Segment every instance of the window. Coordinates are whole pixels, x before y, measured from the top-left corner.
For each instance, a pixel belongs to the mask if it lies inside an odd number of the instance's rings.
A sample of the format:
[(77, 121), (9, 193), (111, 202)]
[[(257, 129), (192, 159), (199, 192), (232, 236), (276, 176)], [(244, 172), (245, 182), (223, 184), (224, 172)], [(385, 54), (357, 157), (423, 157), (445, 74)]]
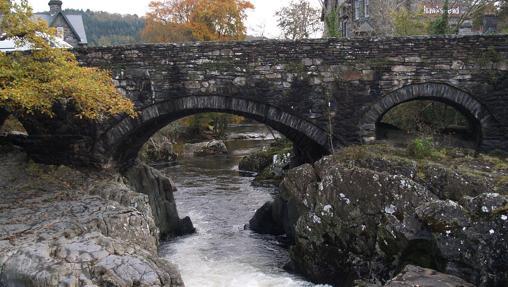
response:
[(341, 24), (342, 28), (341, 26), (342, 30), (342, 36), (344, 37), (348, 37), (347, 28), (348, 30), (347, 21), (348, 20), (344, 20), (343, 22), (342, 20), (342, 26)]
[(364, 17), (369, 17), (369, 0), (364, 0)]
[(61, 39), (64, 39), (64, 35), (65, 37), (64, 32), (65, 34), (64, 29), (64, 27), (58, 27), (56, 28), (57, 30), (56, 36)]
[(355, 20), (361, 19), (360, 18), (360, 11), (361, 13), (360, 4), (360, 0), (355, 0), (354, 3), (354, 16)]

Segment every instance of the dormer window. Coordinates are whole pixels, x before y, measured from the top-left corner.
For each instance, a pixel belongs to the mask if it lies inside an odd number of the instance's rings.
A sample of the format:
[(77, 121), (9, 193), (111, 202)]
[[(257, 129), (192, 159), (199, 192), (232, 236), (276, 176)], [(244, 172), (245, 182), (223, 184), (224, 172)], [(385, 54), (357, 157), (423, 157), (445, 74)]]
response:
[(360, 18), (361, 8), (360, 4), (360, 0), (354, 0), (354, 18), (355, 20), (359, 20)]
[(65, 33), (64, 27), (57, 27), (56, 30), (57, 30), (56, 34), (56, 38), (57, 37), (61, 39), (64, 39)]

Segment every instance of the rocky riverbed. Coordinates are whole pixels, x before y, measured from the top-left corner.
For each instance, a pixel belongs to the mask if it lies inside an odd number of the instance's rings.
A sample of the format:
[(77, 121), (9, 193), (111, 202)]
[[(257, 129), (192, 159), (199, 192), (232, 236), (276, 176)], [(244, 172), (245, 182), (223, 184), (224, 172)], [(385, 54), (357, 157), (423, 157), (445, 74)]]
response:
[[(312, 165), (308, 164), (286, 171), (277, 198), (257, 211), (249, 227), (261, 233), (286, 234), (291, 246), (289, 252), (291, 261), (287, 268), (317, 283), (326, 283), (335, 286), (484, 286), (505, 287), (508, 282), (508, 164), (506, 158), (476, 155), (465, 150), (450, 150), (417, 160), (407, 156), (407, 151), (381, 145), (371, 145), (360, 147), (349, 147)], [(0, 286), (184, 286), (177, 267), (157, 255), (160, 239), (195, 232), (189, 218), (179, 219), (174, 196), (175, 184), (160, 172), (143, 164), (138, 164), (122, 174), (73, 169), (61, 166), (49, 166), (32, 163), (23, 152), (13, 147), (0, 146), (0, 282)], [(230, 186), (220, 186), (228, 196), (232, 193)], [(298, 285), (300, 281), (290, 281)]]
[[(193, 231), (190, 222), (179, 220), (172, 198), (170, 181), (148, 168), (138, 168), (125, 177), (119, 175), (75, 170), (66, 167), (39, 165), (31, 162), (24, 153), (14, 148), (1, 147), (0, 156), (0, 241), (0, 286), (140, 286), (183, 286), (179, 272), (173, 264), (158, 257), (157, 250), (162, 228), (166, 234)], [(141, 180), (140, 186), (152, 183), (152, 191), (158, 192), (157, 197), (159, 205), (154, 205), (155, 195), (140, 193), (132, 183), (137, 180)], [(165, 222), (169, 217), (171, 222)]]
[[(312, 165), (306, 164), (289, 171), (282, 182), (280, 195), (274, 202), (265, 204), (251, 221), (251, 227), (262, 233), (286, 233), (293, 244), (290, 250), (291, 263), (289, 267), (316, 282), (329, 283), (338, 286), (381, 286), (409, 264), (425, 267), (456, 276), (476, 286), (508, 286), (508, 188), (507, 184), (508, 166), (506, 159), (481, 155), (476, 157), (466, 151), (449, 150), (444, 154), (438, 154), (430, 158), (416, 160), (409, 158), (403, 150), (380, 145), (347, 148), (336, 154), (324, 158)], [(427, 275), (427, 286), (469, 286), (452, 283), (445, 285), (441, 279), (432, 281)], [(418, 276), (413, 275), (399, 278), (415, 278), (426, 275), (420, 272)], [(398, 285), (392, 282), (390, 286), (417, 286), (413, 285)]]

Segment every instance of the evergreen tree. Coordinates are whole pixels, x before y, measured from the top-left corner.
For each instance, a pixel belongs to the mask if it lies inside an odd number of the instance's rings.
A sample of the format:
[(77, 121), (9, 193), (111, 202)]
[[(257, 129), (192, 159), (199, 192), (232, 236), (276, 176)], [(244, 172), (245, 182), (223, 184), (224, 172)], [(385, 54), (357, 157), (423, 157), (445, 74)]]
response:
[(134, 15), (124, 15), (99, 11), (94, 11), (88, 10), (84, 11), (79, 9), (65, 9), (64, 14), (75, 14), (82, 15), (85, 28), (88, 40), (89, 46), (106, 46), (141, 43), (142, 41), (140, 35), (145, 26), (145, 22), (144, 18)]
[(449, 31), (449, 0), (445, 0), (443, 7), (443, 14), (436, 20), (431, 23), (429, 33), (433, 35), (443, 35), (448, 33)]

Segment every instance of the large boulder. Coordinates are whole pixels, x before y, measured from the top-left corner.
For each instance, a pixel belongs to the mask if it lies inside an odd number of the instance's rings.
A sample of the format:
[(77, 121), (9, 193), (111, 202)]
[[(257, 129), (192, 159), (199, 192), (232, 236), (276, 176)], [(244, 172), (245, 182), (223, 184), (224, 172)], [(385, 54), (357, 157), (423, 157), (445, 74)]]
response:
[(293, 148), (291, 143), (286, 140), (281, 140), (281, 139), (274, 142), (260, 150), (242, 158), (239, 164), (239, 170), (257, 173), (255, 180), (258, 182), (263, 181), (274, 182), (280, 182), (284, 175), (285, 171), (289, 169), (294, 162)]
[(272, 162), (269, 166), (265, 168), (256, 176), (255, 181), (276, 181), (280, 182), (282, 179), (286, 171), (290, 168), (293, 158), (292, 153), (278, 153), (273, 156)]
[(508, 239), (508, 195), (497, 193), (493, 184), (505, 171), (493, 168), (490, 176), (483, 177), (478, 173), (464, 171), (460, 168), (449, 168), (444, 163), (423, 162), (397, 156), (391, 157), (378, 152), (355, 151), (353, 155), (341, 153), (326, 157), (312, 165), (307, 164), (289, 171), (281, 184), (281, 190), (278, 200), (286, 207), (283, 225), (288, 236), (292, 237), (294, 244), (290, 249), (291, 264), (296, 270), (316, 282), (333, 284), (339, 286), (352, 286), (355, 280), (369, 278), (384, 282), (391, 278), (407, 264), (413, 264), (457, 276), (478, 286), (506, 286), (508, 282)]
[(148, 142), (142, 149), (139, 156), (140, 160), (146, 162), (172, 162), (177, 160), (178, 154), (174, 150), (173, 144), (168, 140), (166, 140), (159, 143), (152, 143)]
[(257, 233), (262, 234), (282, 235), (285, 234), (284, 226), (283, 225), (284, 209), (278, 207), (275, 202), (266, 202), (262, 207), (257, 210), (253, 218), (249, 222), (249, 228)]
[(194, 151), (194, 155), (197, 156), (209, 156), (227, 154), (228, 152), (227, 146), (226, 146), (224, 142), (220, 140), (212, 140), (212, 141), (200, 144), (200, 146)]
[(173, 194), (177, 190), (171, 179), (165, 176), (157, 170), (143, 163), (138, 163), (123, 173), (129, 183), (138, 193), (147, 194), (155, 222), (163, 238), (183, 235), (195, 232), (194, 228), (191, 221), (188, 217), (180, 220)]
[[(316, 170), (308, 164), (288, 173), (282, 184), (282, 188), (301, 203), (303, 211), (295, 226), (295, 244), (290, 251), (290, 255), (297, 270), (317, 282), (330, 283), (341, 286), (351, 286), (355, 279), (373, 276), (382, 279), (388, 279), (398, 267), (398, 262), (407, 260), (402, 251), (419, 245), (417, 234), (422, 225), (415, 219), (414, 210), (420, 202), (428, 201), (436, 197), (420, 185), (404, 177), (384, 174), (361, 168), (348, 168), (338, 165), (327, 165), (326, 158)], [(316, 180), (305, 186), (300, 186), (300, 178), (304, 175), (314, 173)], [(433, 264), (433, 254), (421, 247), (418, 255), (426, 259), (428, 254)]]
[(247, 171), (251, 172), (258, 173), (262, 171), (273, 163), (273, 155), (266, 152), (260, 151), (246, 156), (241, 159), (239, 163), (239, 170), (243, 171)]

